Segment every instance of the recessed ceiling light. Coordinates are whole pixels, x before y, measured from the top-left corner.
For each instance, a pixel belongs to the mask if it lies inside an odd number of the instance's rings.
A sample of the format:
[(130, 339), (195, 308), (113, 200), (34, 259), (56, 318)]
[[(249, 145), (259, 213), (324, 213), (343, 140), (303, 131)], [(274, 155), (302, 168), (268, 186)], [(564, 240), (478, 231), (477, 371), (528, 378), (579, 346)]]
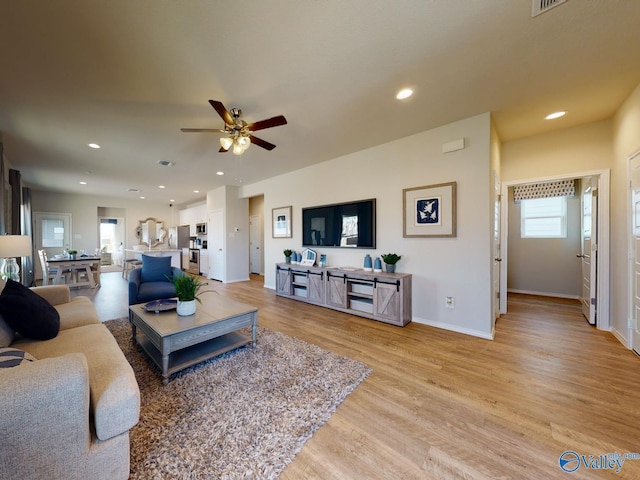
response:
[(145, 199), (145, 197), (143, 196), (138, 197), (141, 199)]
[(199, 193), (199, 190), (194, 190), (193, 193)]
[(217, 174), (216, 175), (220, 176), (224, 175), (224, 172), (220, 171), (219, 171), (215, 173)]
[(163, 189), (166, 187), (163, 185), (159, 185), (158, 188)]
[(170, 202), (175, 202), (175, 200), (174, 199), (170, 199)]
[(82, 185), (87, 185), (87, 182), (83, 181), (78, 182)]
[(566, 115), (567, 112), (565, 111), (559, 111), (550, 114), (545, 117), (546, 120), (556, 119)]
[(413, 90), (409, 88), (406, 88), (399, 91), (396, 96), (397, 99), (400, 100), (408, 98), (413, 94)]
[(99, 149), (102, 147), (98, 144), (94, 143), (90, 143), (87, 145), (91, 148), (95, 149)]

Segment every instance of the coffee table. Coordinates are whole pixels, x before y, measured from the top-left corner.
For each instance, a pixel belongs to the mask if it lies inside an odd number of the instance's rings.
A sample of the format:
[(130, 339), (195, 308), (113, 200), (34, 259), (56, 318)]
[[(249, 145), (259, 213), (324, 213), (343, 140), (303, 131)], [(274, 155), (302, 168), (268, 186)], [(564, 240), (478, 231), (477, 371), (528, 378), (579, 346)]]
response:
[[(206, 292), (201, 296), (202, 304), (197, 304), (195, 314), (188, 316), (178, 316), (175, 310), (155, 312), (146, 310), (143, 304), (129, 306), (129, 317), (132, 327), (132, 340), (137, 342), (162, 370), (163, 384), (167, 385), (171, 374), (195, 364), (248, 344), (255, 346), (257, 339), (258, 308), (235, 301), (213, 292)], [(250, 326), (252, 333), (250, 337), (237, 330)]]

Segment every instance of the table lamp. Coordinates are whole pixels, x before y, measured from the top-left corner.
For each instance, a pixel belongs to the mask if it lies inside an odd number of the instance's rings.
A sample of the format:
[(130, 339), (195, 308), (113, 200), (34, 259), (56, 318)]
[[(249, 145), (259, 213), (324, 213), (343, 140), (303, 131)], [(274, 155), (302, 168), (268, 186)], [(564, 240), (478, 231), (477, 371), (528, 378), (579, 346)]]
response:
[(16, 257), (26, 257), (32, 255), (32, 247), (30, 237), (26, 235), (0, 235), (0, 256), (5, 259), (0, 269), (0, 276), (4, 279), (8, 278), (20, 282), (20, 267), (16, 261)]

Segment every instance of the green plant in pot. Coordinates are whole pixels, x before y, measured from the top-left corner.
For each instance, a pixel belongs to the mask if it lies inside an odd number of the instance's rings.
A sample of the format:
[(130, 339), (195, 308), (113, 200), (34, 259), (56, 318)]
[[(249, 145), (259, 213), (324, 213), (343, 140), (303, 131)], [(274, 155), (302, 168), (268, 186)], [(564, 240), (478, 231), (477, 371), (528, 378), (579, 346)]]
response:
[(292, 250), (290, 249), (284, 249), (283, 251), (283, 255), (284, 253), (286, 263), (290, 263), (291, 261)]
[(385, 264), (386, 270), (389, 274), (395, 272), (395, 266), (397, 262), (401, 259), (401, 256), (394, 253), (389, 253), (387, 254), (382, 254), (381, 256)]
[(182, 274), (172, 277), (168, 277), (169, 281), (173, 284), (178, 298), (177, 311), (178, 315), (191, 315), (195, 313), (196, 301), (201, 303), (199, 296), (199, 291), (201, 287), (208, 285), (208, 283), (201, 281), (197, 276), (186, 274)]
[(68, 254), (70, 259), (75, 259), (77, 254), (77, 250), (73, 249), (71, 249), (67, 251)]

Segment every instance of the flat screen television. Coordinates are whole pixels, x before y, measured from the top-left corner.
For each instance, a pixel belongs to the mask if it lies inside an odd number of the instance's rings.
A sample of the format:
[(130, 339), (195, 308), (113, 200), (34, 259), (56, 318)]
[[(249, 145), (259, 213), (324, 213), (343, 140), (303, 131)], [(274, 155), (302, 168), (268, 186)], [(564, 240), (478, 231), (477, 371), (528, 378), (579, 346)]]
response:
[(376, 247), (376, 199), (369, 199), (359, 201), (319, 206), (302, 208), (303, 234), (303, 246), (362, 248), (368, 248), (372, 249)]

